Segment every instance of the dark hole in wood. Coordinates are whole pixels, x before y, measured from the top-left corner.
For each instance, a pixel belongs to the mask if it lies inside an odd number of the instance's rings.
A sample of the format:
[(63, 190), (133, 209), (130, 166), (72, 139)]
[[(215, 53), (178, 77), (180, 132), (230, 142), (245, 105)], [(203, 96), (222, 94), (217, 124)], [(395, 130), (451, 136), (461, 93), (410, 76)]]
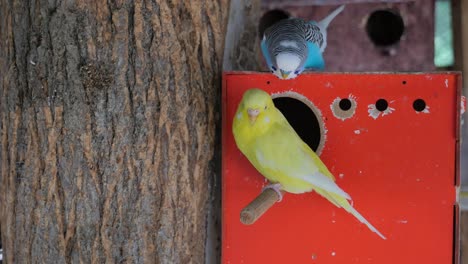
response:
[(317, 117), (310, 107), (304, 103), (297, 99), (289, 97), (280, 97), (273, 99), (275, 105), (282, 113), (303, 141), (310, 146), (312, 150), (317, 151), (320, 143), (321, 137), (321, 130), (319, 122)]
[(345, 99), (341, 99), (339, 103), (339, 106), (341, 110), (346, 111), (350, 109), (352, 105), (351, 101), (347, 98), (343, 98)]
[(415, 111), (419, 112), (424, 111), (426, 107), (426, 103), (425, 102), (423, 99), (416, 99), (413, 103), (413, 107)]
[(371, 13), (367, 21), (366, 28), (367, 33), (369, 37), (374, 44), (378, 46), (389, 46), (395, 44), (399, 42), (404, 32), (405, 28), (404, 22), (401, 16), (398, 12), (394, 10), (387, 9), (385, 10), (377, 10)]
[(376, 103), (375, 106), (376, 104), (376, 109), (382, 112), (386, 110), (388, 107), (388, 102), (384, 99), (379, 99), (379, 101), (378, 99)]
[(274, 9), (274, 10), (267, 11), (260, 19), (258, 27), (259, 37), (262, 38), (265, 31), (268, 28), (277, 22), (283, 19), (287, 19), (290, 16), (286, 11), (278, 9)]

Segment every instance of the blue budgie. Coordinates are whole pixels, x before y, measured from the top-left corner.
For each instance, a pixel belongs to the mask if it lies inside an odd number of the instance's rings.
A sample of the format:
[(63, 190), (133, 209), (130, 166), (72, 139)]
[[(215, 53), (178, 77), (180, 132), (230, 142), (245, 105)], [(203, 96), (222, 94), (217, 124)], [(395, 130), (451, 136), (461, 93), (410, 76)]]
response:
[(345, 4), (330, 13), (326, 18), (318, 22), (314, 21), (307, 22), (299, 18), (290, 18), (281, 20), (266, 29), (261, 42), (261, 50), (271, 72), (281, 79), (291, 79), (296, 77), (305, 70), (323, 70), (325, 66), (322, 54), (327, 46), (327, 28), (331, 21), (344, 9)]

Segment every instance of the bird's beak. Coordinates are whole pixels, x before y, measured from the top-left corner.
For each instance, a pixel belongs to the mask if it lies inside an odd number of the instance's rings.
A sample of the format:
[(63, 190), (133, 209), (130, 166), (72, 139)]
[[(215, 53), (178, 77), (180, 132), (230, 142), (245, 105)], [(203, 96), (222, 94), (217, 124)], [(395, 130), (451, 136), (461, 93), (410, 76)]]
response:
[(251, 124), (255, 123), (255, 122), (257, 118), (259, 113), (259, 109), (252, 109), (250, 108), (247, 110), (249, 118)]
[(285, 71), (281, 70), (280, 70), (282, 78), (283, 79), (287, 79), (288, 75), (289, 77), (290, 72)]

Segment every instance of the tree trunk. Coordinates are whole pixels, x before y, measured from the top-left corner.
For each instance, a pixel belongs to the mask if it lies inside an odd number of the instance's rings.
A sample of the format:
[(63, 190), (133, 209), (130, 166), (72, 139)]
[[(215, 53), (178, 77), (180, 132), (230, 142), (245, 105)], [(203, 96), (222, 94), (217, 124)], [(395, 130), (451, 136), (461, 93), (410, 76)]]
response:
[(219, 120), (220, 77), (228, 0), (194, 0), (112, 1), (0, 0), (0, 169), (0, 223), (6, 263), (117, 263), (121, 262), (144, 263), (204, 263), (208, 211), (216, 169), (214, 161), (217, 138), (216, 125)]

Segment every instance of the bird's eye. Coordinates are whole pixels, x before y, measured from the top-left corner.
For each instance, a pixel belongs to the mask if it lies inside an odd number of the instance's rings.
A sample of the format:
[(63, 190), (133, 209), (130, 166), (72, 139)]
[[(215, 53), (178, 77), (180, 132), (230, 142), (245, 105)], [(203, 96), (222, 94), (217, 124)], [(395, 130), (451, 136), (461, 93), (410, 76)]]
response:
[(273, 66), (270, 68), (274, 71), (276, 71), (278, 69), (274, 66)]
[(266, 111), (267, 107), (267, 106), (265, 106), (264, 108)]
[(299, 72), (301, 71), (298, 70), (294, 71), (294, 75), (295, 73), (296, 75), (300, 73)]

